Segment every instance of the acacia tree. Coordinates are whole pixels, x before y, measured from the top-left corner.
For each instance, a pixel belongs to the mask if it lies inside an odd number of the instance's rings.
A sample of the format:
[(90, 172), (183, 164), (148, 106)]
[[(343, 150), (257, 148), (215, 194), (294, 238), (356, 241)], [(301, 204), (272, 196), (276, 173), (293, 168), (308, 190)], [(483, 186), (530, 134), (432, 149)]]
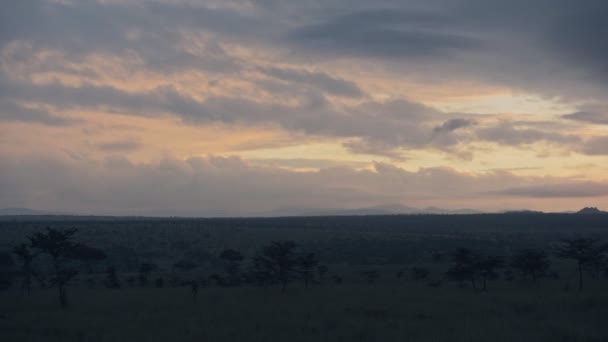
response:
[(0, 252), (0, 290), (7, 290), (11, 288), (13, 278), (13, 274), (12, 269), (14, 265), (14, 261), (11, 256), (10, 253)]
[(581, 291), (583, 286), (583, 272), (588, 266), (592, 265), (602, 258), (607, 249), (607, 245), (597, 246), (594, 239), (586, 238), (574, 238), (572, 239), (563, 239), (561, 246), (558, 247), (555, 254), (559, 257), (567, 259), (575, 260), (577, 264), (579, 291)]
[(117, 289), (121, 287), (121, 286), (117, 273), (115, 266), (109, 265), (106, 269), (106, 278), (104, 281), (105, 286), (108, 288)]
[(73, 252), (75, 257), (82, 261), (83, 261), (85, 267), (88, 274), (93, 274), (93, 264), (99, 262), (103, 260), (107, 257), (105, 252), (99, 249), (91, 247), (81, 244), (77, 244)]
[(319, 262), (314, 253), (307, 253), (297, 258), (297, 263), (301, 276), (304, 281), (306, 288), (308, 288), (310, 282), (314, 277), (314, 269), (319, 263)]
[(454, 263), (447, 273), (448, 277), (461, 283), (465, 281), (470, 281), (473, 289), (478, 289), (477, 279), (482, 280), (482, 285), (481, 289), (485, 291), (487, 290), (487, 280), (494, 279), (499, 276), (498, 270), (504, 267), (504, 258), (497, 256), (487, 256), (473, 251), (466, 248), (460, 248), (451, 254), (452, 263)]
[(471, 250), (464, 248), (459, 248), (451, 254), (451, 259), (453, 264), (447, 272), (446, 274), (450, 279), (458, 281), (462, 287), (464, 281), (470, 281), (473, 289), (477, 289), (476, 278), (476, 264), (479, 259), (479, 255)]
[(367, 282), (367, 283), (371, 285), (375, 283), (378, 278), (379, 280), (380, 274), (377, 270), (368, 270), (366, 271), (362, 271), (361, 274)]
[(45, 232), (39, 232), (29, 237), (31, 247), (50, 257), (52, 268), (50, 280), (52, 285), (58, 288), (60, 304), (62, 309), (66, 308), (68, 304), (67, 293), (67, 287), (70, 281), (77, 273), (75, 269), (69, 266), (69, 261), (78, 258), (77, 250), (82, 246), (73, 241), (73, 236), (77, 231), (75, 228), (63, 230), (58, 230), (47, 227)]
[(233, 285), (239, 283), (238, 275), (240, 271), (242, 261), (244, 257), (241, 253), (235, 250), (231, 249), (226, 249), (221, 252), (219, 256), (223, 264), (224, 270), (228, 276), (228, 282)]
[(27, 244), (23, 243), (13, 248), (13, 252), (17, 257), (18, 261), (20, 264), (20, 269), (19, 273), (23, 279), (22, 284), (22, 288), (26, 289), (29, 294), (31, 290), (32, 279), (35, 275), (35, 271), (33, 265), (34, 260), (35, 256), (29, 248)]
[(475, 264), (475, 272), (479, 275), (482, 280), (482, 290), (487, 292), (487, 281), (491, 279), (495, 279), (499, 277), (498, 270), (504, 267), (504, 259), (499, 256), (481, 256), (479, 260)]
[(182, 272), (190, 272), (200, 266), (195, 262), (188, 259), (181, 259), (172, 265), (170, 282), (171, 286), (178, 286), (180, 283), (180, 278), (176, 272), (176, 270)]
[(320, 265), (318, 266), (317, 267), (317, 271), (320, 282), (323, 282), (327, 273), (329, 270), (329, 268), (325, 265)]
[(413, 267), (411, 270), (411, 276), (412, 280), (417, 281), (423, 280), (429, 277), (429, 271), (427, 268), (421, 267)]
[(530, 277), (533, 282), (538, 285), (538, 279), (545, 276), (551, 264), (545, 252), (533, 249), (524, 249), (519, 251), (511, 257), (510, 264), (509, 262), (510, 267), (520, 272), (524, 280)]
[(147, 287), (150, 273), (155, 270), (157, 269), (157, 265), (153, 263), (143, 263), (140, 265), (139, 272), (139, 282), (141, 287)]
[(261, 251), (254, 257), (254, 273), (259, 277), (268, 277), (263, 281), (266, 286), (270, 282), (278, 282), (281, 286), (281, 292), (285, 293), (288, 282), (293, 278), (296, 265), (296, 259), (295, 252), (296, 244), (292, 241), (272, 241), (269, 245), (262, 247)]

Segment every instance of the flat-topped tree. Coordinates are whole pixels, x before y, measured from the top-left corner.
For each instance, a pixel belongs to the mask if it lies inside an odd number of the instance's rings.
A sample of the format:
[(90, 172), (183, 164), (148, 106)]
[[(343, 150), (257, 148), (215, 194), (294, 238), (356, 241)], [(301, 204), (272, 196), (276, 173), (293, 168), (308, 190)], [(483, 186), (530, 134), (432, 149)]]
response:
[(34, 267), (33, 265), (34, 259), (34, 255), (30, 249), (27, 244), (23, 243), (13, 248), (13, 252), (17, 257), (18, 261), (20, 264), (20, 270), (19, 272), (23, 279), (22, 284), (22, 288), (26, 289), (28, 293), (31, 291), (32, 279), (35, 275)]
[(556, 255), (562, 258), (575, 260), (577, 264), (579, 291), (581, 291), (583, 286), (583, 274), (584, 270), (601, 261), (608, 250), (608, 245), (597, 245), (595, 240), (590, 238), (575, 238), (571, 239), (563, 239), (561, 246), (558, 247), (556, 251)]
[(93, 264), (97, 263), (107, 258), (107, 256), (105, 252), (99, 249), (91, 247), (81, 244), (77, 244), (74, 251), (75, 257), (83, 262), (86, 269), (87, 273), (92, 274), (93, 272)]
[(65, 308), (68, 306), (67, 291), (67, 287), (70, 281), (78, 272), (70, 265), (70, 260), (79, 259), (79, 252), (84, 246), (72, 240), (77, 230), (74, 228), (63, 230), (58, 230), (47, 227), (45, 232), (39, 232), (29, 237), (31, 248), (38, 250), (40, 253), (48, 255), (50, 259), (52, 267), (50, 281), (52, 286), (58, 287), (60, 304), (61, 308)]
[(314, 253), (307, 253), (299, 256), (297, 260), (298, 268), (307, 289), (309, 284), (314, 278), (314, 269), (319, 263), (319, 262)]
[[(278, 282), (281, 286), (281, 291), (285, 292), (288, 282), (294, 277), (294, 273), (297, 262), (295, 252), (296, 244), (292, 241), (273, 241), (268, 245), (264, 246), (258, 254), (254, 258), (254, 273), (259, 280), (265, 284), (269, 282)], [(266, 277), (266, 279), (259, 279), (261, 277)]]
[(233, 249), (225, 249), (220, 253), (219, 257), (222, 261), (224, 269), (228, 277), (228, 281), (230, 285), (236, 285), (240, 282), (239, 279), (239, 274), (241, 267), (241, 263), (244, 257), (240, 252)]
[(487, 292), (487, 281), (491, 279), (495, 279), (499, 277), (498, 270), (504, 268), (504, 259), (499, 256), (482, 256), (475, 266), (476, 270), (480, 277), (482, 281), (482, 290)]
[(533, 249), (524, 249), (519, 251), (511, 257), (510, 263), (510, 267), (520, 272), (523, 278), (526, 279), (530, 278), (532, 281), (538, 285), (538, 279), (545, 276), (551, 264), (545, 252)]
[(14, 262), (12, 258), (10, 253), (4, 252), (0, 252), (0, 290), (7, 290), (11, 288), (13, 275), (12, 269), (14, 265)]

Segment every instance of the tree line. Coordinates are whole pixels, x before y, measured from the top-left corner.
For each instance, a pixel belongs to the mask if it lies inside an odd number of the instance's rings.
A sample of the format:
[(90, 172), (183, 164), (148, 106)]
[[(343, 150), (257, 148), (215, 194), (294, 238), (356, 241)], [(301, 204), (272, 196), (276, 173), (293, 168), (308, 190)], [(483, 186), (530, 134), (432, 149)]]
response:
[[(253, 284), (266, 288), (276, 285), (283, 294), (291, 281), (303, 281), (305, 288), (325, 281), (329, 270), (327, 266), (322, 264), (314, 253), (300, 251), (295, 241), (272, 241), (255, 252), (247, 267), (242, 266), (246, 257), (235, 249), (226, 249), (217, 255), (222, 264), (223, 272), (215, 273), (204, 279), (181, 279), (179, 274), (190, 273), (198, 267), (196, 263), (186, 259), (173, 263), (168, 281), (171, 286), (189, 286), (195, 301), (200, 287), (207, 285), (207, 281), (212, 281), (223, 287), (239, 286), (245, 284)], [(0, 253), (0, 289), (10, 289), (14, 279), (21, 279), (21, 288), (29, 293), (36, 282), (40, 288), (56, 288), (61, 308), (68, 307), (67, 291), (70, 283), (78, 273), (77, 262), (81, 263), (89, 274), (93, 273), (92, 265), (107, 259), (106, 253), (100, 249), (75, 241), (76, 229), (59, 230), (47, 227), (45, 231), (30, 235), (27, 241), (14, 247), (12, 253)], [(489, 255), (466, 248), (458, 248), (450, 254), (450, 265), (445, 275), (447, 279), (457, 282), (463, 288), (467, 283), (474, 290), (487, 291), (489, 282), (500, 277), (511, 280), (517, 275), (539, 286), (541, 278), (558, 275), (551, 272), (551, 259), (549, 253), (536, 249), (523, 249), (508, 257)], [(553, 252), (555, 256), (574, 261), (577, 272), (578, 289), (582, 292), (585, 274), (598, 278), (603, 271), (608, 275), (607, 261), (608, 244), (601, 244), (592, 239), (584, 238), (562, 239)], [(140, 264), (136, 277), (130, 277), (125, 280), (133, 287), (136, 283), (141, 287), (150, 286), (150, 275), (159, 269), (155, 263), (146, 262)], [(121, 288), (123, 283), (115, 266), (108, 265), (105, 270), (104, 286), (108, 288)], [(426, 280), (429, 276), (429, 270), (424, 267), (411, 267), (409, 276), (414, 280)], [(373, 285), (382, 275), (377, 269), (370, 269), (360, 273), (363, 280)], [(165, 287), (165, 278), (159, 277), (154, 280), (154, 287)], [(341, 284), (344, 277), (334, 274), (330, 279), (336, 284)], [(402, 270), (396, 273), (397, 278), (403, 278), (406, 273)], [(440, 281), (428, 282), (431, 287), (440, 286)], [(40, 267), (38, 259), (43, 259), (45, 267)]]

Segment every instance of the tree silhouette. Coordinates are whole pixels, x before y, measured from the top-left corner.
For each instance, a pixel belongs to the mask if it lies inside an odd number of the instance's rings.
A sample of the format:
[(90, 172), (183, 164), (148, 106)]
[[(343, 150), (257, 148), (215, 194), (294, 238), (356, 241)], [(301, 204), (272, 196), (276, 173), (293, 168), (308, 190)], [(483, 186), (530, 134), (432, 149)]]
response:
[(482, 290), (487, 291), (487, 280), (494, 279), (499, 276), (498, 270), (504, 267), (504, 258), (497, 256), (486, 256), (466, 248), (460, 248), (451, 254), (451, 259), (453, 264), (447, 272), (447, 276), (452, 279), (460, 282), (462, 287), (463, 281), (470, 281), (473, 289), (478, 289), (477, 280), (481, 278), (482, 284)]
[(285, 292), (288, 282), (293, 278), (296, 264), (295, 250), (296, 246), (295, 242), (291, 241), (272, 241), (269, 245), (262, 247), (261, 251), (254, 257), (254, 271), (257, 277), (267, 277), (266, 281), (277, 282), (281, 285), (281, 292)]
[(192, 297), (194, 302), (196, 302), (197, 297), (199, 288), (199, 285), (197, 281), (190, 281), (189, 284), (191, 288)]
[(68, 266), (68, 261), (78, 258), (77, 250), (81, 248), (79, 244), (73, 241), (73, 237), (77, 230), (73, 228), (64, 230), (57, 230), (47, 227), (45, 233), (39, 232), (29, 237), (31, 247), (50, 257), (52, 266), (51, 285), (58, 288), (61, 309), (66, 308), (68, 304), (67, 295), (67, 287), (70, 280), (78, 273), (75, 269)]
[(147, 287), (148, 283), (149, 276), (151, 272), (157, 269), (157, 268), (156, 264), (150, 263), (143, 263), (140, 265), (139, 272), (139, 283), (141, 287)]
[(449, 269), (446, 274), (450, 279), (458, 281), (462, 285), (464, 281), (470, 281), (473, 289), (477, 289), (476, 282), (476, 264), (479, 259), (479, 255), (471, 250), (464, 248), (460, 248), (451, 254), (451, 259), (454, 264)]
[(178, 261), (173, 264), (173, 270), (178, 270), (187, 272), (196, 269), (199, 265), (193, 261), (185, 259), (183, 259)]
[(510, 264), (509, 262), (510, 267), (520, 272), (523, 278), (527, 280), (529, 276), (532, 281), (538, 285), (538, 279), (546, 275), (551, 264), (545, 252), (533, 249), (524, 249), (519, 251), (511, 257)]
[(478, 273), (482, 280), (482, 290), (487, 292), (487, 281), (491, 279), (495, 279), (499, 277), (498, 270), (504, 268), (504, 258), (497, 256), (481, 256), (479, 260), (475, 264), (475, 269), (476, 273)]
[(306, 253), (306, 254), (299, 256), (297, 260), (297, 264), (302, 278), (304, 281), (306, 289), (308, 288), (310, 281), (314, 280), (314, 276), (313, 269), (317, 266), (319, 262), (314, 253)]
[(99, 249), (80, 244), (77, 244), (74, 248), (73, 253), (76, 258), (83, 261), (86, 268), (87, 274), (93, 274), (93, 263), (95, 263), (105, 259), (107, 257), (105, 252)]
[(105, 286), (108, 288), (116, 289), (121, 287), (120, 282), (118, 278), (116, 268), (113, 266), (108, 266), (106, 269), (106, 273)]
[(219, 256), (223, 263), (224, 270), (228, 276), (228, 281), (231, 285), (235, 285), (239, 283), (238, 275), (241, 267), (241, 263), (244, 258), (242, 254), (236, 250), (230, 249), (226, 249), (221, 252)]
[(23, 279), (22, 284), (22, 288), (26, 289), (28, 293), (30, 293), (32, 284), (32, 278), (35, 277), (35, 272), (33, 264), (34, 259), (34, 255), (29, 248), (27, 244), (23, 243), (13, 248), (13, 252), (17, 257), (18, 261), (20, 264), (20, 270), (19, 272)]
[(329, 268), (325, 265), (321, 265), (317, 266), (317, 271), (320, 283), (321, 282), (323, 282), (327, 273), (329, 270)]
[(603, 253), (607, 250), (607, 245), (599, 246), (595, 245), (595, 240), (588, 238), (575, 238), (571, 239), (563, 239), (561, 246), (558, 247), (555, 254), (559, 257), (567, 259), (575, 260), (577, 264), (579, 291), (581, 291), (583, 287), (583, 273), (586, 268), (596, 262), (603, 257)]
[(0, 252), (0, 290), (7, 290), (11, 288), (13, 278), (13, 274), (12, 269), (14, 265), (14, 261), (12, 258), (10, 253)]
[(362, 271), (361, 274), (367, 282), (367, 283), (371, 285), (375, 283), (378, 278), (379, 280), (380, 275), (378, 271), (376, 270), (369, 270), (365, 271)]
[(411, 270), (411, 275), (412, 279), (416, 281), (423, 280), (427, 278), (429, 274), (429, 270), (427, 268), (419, 267), (413, 267)]

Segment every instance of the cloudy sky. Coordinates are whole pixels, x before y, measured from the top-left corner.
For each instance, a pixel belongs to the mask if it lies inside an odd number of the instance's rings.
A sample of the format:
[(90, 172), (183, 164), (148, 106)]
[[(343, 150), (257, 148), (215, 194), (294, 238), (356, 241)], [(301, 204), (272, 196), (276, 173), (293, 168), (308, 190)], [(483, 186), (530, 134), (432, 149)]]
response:
[(576, 209), (590, 204), (608, 209), (608, 26), (606, 0), (307, 0), (197, 0), (21, 0), (1, 4), (0, 20), (0, 207), (21, 207), (77, 213), (159, 215), (250, 215), (284, 207), (311, 208), (355, 208), (388, 204), (493, 210), (526, 208), (553, 211)]

